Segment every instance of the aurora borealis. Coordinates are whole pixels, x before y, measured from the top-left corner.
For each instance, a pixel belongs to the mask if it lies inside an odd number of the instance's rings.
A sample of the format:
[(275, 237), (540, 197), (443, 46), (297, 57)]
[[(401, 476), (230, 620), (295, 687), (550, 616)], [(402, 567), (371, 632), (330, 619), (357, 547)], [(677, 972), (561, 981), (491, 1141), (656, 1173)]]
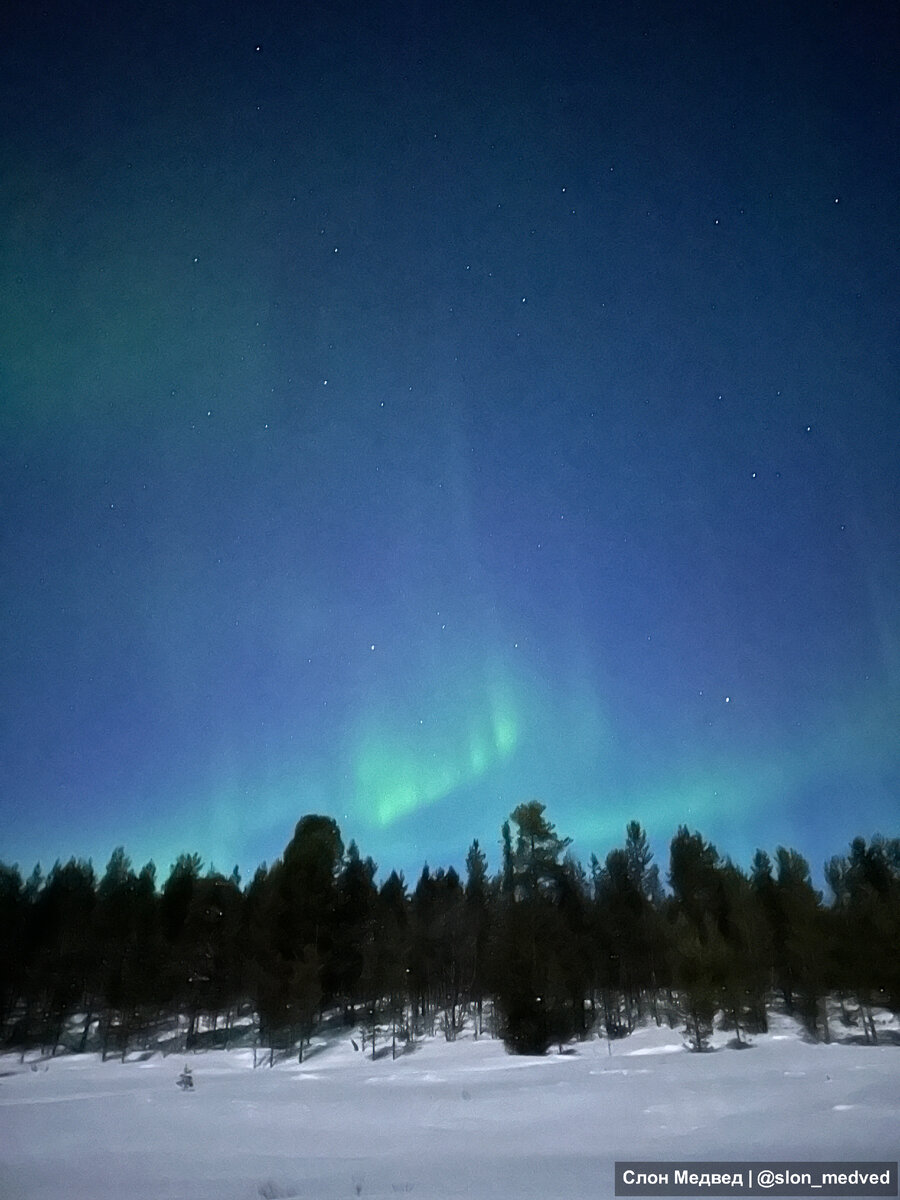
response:
[(536, 796), (582, 859), (617, 845), (630, 818), (644, 823), (659, 854), (682, 821), (743, 863), (757, 846), (795, 845), (815, 868), (856, 834), (896, 834), (900, 792), (900, 400), (898, 396), (897, 13), (889, 4), (688, 5), (646, 0), (630, 6), (374, 3), (131, 5), (108, 12), (77, 4), (15, 5), (0, 74), (7, 118), (0, 181), (0, 422), (2, 542), (0, 665), (0, 857), (23, 867), (84, 854), (102, 868), (115, 844), (165, 870), (181, 850), (245, 873), (280, 853), (302, 813), (327, 812), (383, 869), (460, 864), (474, 836), (497, 867), (499, 826), (516, 804)]

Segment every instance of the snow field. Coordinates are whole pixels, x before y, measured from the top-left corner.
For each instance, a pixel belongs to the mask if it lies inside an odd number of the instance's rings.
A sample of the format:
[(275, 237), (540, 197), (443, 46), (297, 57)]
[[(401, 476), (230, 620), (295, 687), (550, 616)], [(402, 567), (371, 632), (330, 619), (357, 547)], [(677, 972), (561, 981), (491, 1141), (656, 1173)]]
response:
[[(810, 1159), (895, 1159), (900, 1151), (900, 1045), (887, 1029), (883, 1045), (810, 1044), (783, 1018), (743, 1052), (730, 1047), (728, 1035), (717, 1035), (713, 1053), (688, 1053), (677, 1031), (649, 1026), (612, 1045), (597, 1038), (543, 1058), (509, 1057), (499, 1041), (464, 1034), (453, 1044), (428, 1039), (395, 1060), (354, 1051), (349, 1035), (315, 1040), (302, 1066), (295, 1059), (253, 1069), (252, 1050), (210, 1051), (186, 1057), (133, 1054), (125, 1064), (88, 1055), (20, 1062), (17, 1055), (0, 1056), (0, 1197), (19, 1200), (241, 1200), (347, 1200), (384, 1197), (552, 1200), (612, 1197), (615, 1159), (673, 1160)], [(185, 1094), (174, 1084), (186, 1060), (192, 1068), (196, 1089)]]

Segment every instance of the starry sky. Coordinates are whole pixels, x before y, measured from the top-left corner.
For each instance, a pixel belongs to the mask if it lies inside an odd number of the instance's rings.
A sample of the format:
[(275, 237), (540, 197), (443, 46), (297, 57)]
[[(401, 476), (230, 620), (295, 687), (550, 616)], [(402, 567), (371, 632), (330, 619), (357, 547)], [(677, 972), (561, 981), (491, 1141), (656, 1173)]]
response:
[(583, 861), (622, 842), (630, 818), (644, 823), (660, 858), (682, 821), (746, 866), (756, 846), (795, 845), (815, 868), (857, 834), (900, 833), (900, 398), (898, 394), (898, 11), (888, 0), (594, 3), (400, 0), (87, 4), (14, 2), (0, 53), (3, 131), (0, 175), (0, 858), (23, 867), (84, 854), (102, 870), (115, 844), (166, 871), (181, 850), (248, 874), (280, 853), (304, 812), (328, 813), (386, 871), (456, 864), (477, 836), (497, 869), (500, 825), (518, 803), (537, 797)]

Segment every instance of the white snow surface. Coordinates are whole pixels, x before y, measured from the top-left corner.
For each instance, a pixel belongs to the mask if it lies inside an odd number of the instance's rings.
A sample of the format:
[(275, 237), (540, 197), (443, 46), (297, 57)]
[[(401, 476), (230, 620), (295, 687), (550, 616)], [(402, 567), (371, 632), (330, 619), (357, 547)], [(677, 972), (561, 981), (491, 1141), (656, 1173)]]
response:
[[(131, 1054), (125, 1063), (82, 1054), (45, 1059), (0, 1055), (0, 1197), (21, 1200), (263, 1200), (372, 1200), (385, 1197), (544, 1200), (613, 1197), (615, 1160), (895, 1160), (900, 1150), (900, 1050), (895, 1029), (885, 1030), (887, 1045), (811, 1044), (783, 1017), (744, 1051), (729, 1046), (729, 1035), (716, 1035), (713, 1051), (698, 1055), (685, 1049), (680, 1032), (651, 1025), (611, 1044), (598, 1038), (540, 1058), (510, 1057), (499, 1040), (463, 1033), (454, 1044), (430, 1038), (396, 1059), (362, 1054), (345, 1033), (315, 1040), (302, 1066), (293, 1059), (253, 1068), (253, 1050), (210, 1051), (186, 1056)], [(191, 1066), (196, 1088), (184, 1093), (175, 1083), (186, 1061)]]

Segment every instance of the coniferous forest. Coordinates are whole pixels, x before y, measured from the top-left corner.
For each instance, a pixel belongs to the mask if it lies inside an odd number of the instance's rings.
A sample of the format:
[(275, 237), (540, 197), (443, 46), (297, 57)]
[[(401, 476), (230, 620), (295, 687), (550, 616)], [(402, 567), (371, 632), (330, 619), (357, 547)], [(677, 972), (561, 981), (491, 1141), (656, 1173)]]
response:
[(828, 898), (814, 888), (807, 861), (793, 849), (756, 853), (748, 871), (736, 866), (698, 833), (681, 826), (672, 840), (665, 886), (641, 825), (630, 822), (623, 845), (584, 869), (536, 801), (519, 805), (502, 828), (502, 866), (494, 876), (476, 839), (467, 853), (464, 879), (454, 869), (424, 869), (413, 886), (394, 870), (379, 885), (376, 864), (343, 839), (333, 818), (303, 816), (279, 861), (259, 867), (249, 883), (204, 868), (198, 855), (181, 855), (161, 885), (152, 862), (136, 872), (122, 848), (116, 849), (99, 879), (90, 862), (71, 860), (23, 880), (18, 868), (0, 864), (0, 1029), (6, 1048), (85, 1051), (122, 1055), (151, 1044), (178, 1018), (174, 1050), (228, 1044), (251, 1028), (262, 1053), (300, 1055), (323, 1020), (363, 1031), (364, 1046), (397, 1052), (423, 1034), (441, 1033), (452, 1041), (466, 1022), (476, 1036), (501, 1036), (510, 1052), (534, 1054), (591, 1034), (619, 1038), (647, 1019), (679, 1028), (693, 1049), (703, 1050), (716, 1023), (740, 1040), (765, 1029), (773, 1003), (799, 1018), (811, 1038), (828, 1039), (836, 1018), (875, 1042), (874, 1007), (900, 1011), (900, 838), (858, 838), (825, 865)]

